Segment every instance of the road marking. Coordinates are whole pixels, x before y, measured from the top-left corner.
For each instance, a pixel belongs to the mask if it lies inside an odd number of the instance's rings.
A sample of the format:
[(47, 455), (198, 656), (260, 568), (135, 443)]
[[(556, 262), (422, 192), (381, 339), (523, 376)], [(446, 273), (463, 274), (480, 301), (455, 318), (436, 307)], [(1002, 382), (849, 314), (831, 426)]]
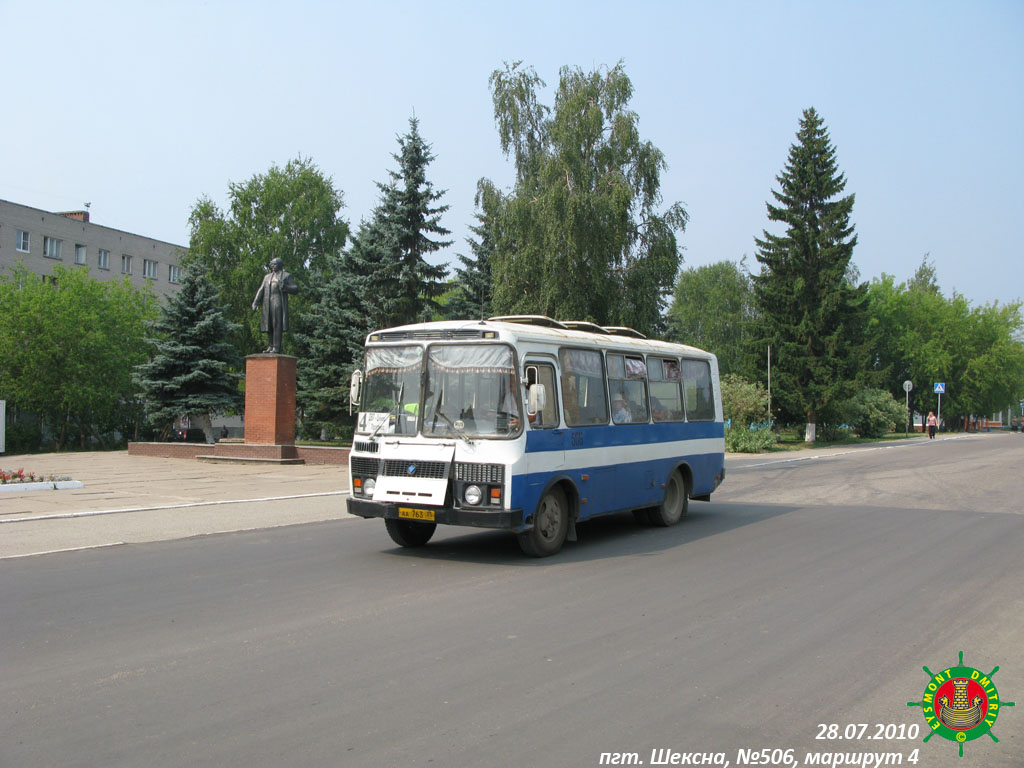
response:
[(923, 441), (917, 441), (910, 443), (903, 443), (865, 448), (858, 448), (833, 453), (781, 459), (755, 464), (746, 464), (735, 467), (735, 470), (764, 467), (778, 464), (825, 459), (870, 451), (917, 447), (953, 440), (973, 439), (973, 436), (963, 435)]
[(285, 500), (331, 496), (348, 495), (349, 491), (324, 492), (259, 498), (224, 500), (145, 507), (135, 507), (115, 509), (77, 512), (4, 519), (0, 519), (0, 524), (49, 520), (69, 519), (146, 511), (157, 511), (229, 504), (250, 503)]
[(42, 555), (71, 552), (122, 546), (126, 542), (114, 542), (104, 544), (58, 549), (36, 552), (12, 555), (0, 556), (0, 560), (15, 559), (31, 557)]

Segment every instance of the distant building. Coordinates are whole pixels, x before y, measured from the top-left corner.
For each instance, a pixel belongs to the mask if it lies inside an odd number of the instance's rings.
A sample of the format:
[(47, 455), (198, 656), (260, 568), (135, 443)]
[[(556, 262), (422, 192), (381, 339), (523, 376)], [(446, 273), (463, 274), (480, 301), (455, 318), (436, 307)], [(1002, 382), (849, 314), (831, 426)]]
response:
[(87, 268), (90, 276), (101, 281), (119, 280), (127, 275), (133, 285), (141, 287), (149, 283), (156, 294), (163, 299), (178, 292), (182, 276), (181, 259), (187, 251), (186, 247), (91, 223), (88, 210), (53, 213), (0, 199), (0, 274), (6, 273), (20, 261), (31, 272), (44, 276), (51, 275), (56, 264)]

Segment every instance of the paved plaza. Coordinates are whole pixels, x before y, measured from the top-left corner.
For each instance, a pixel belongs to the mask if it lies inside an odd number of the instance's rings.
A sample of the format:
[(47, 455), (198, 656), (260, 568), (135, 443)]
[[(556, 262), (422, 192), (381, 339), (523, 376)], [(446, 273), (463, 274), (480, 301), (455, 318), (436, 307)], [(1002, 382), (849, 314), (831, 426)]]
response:
[(129, 455), (127, 451), (0, 456), (0, 467), (46, 475), (66, 476), (83, 484), (80, 489), (0, 492), (0, 558), (80, 548), (184, 538), (192, 536), (344, 518), (349, 475), (345, 467), (320, 465), (210, 464), (188, 459), (171, 459)]

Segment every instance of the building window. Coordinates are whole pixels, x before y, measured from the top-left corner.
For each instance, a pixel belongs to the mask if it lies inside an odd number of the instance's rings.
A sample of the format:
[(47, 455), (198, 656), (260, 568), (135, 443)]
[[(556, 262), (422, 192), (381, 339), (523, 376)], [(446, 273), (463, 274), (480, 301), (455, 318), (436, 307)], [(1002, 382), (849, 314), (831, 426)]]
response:
[(143, 277), (151, 279), (158, 279), (158, 262), (147, 259), (144, 259), (143, 266)]
[(127, 254), (122, 254), (122, 259), (121, 274), (132, 274), (132, 256)]
[(84, 265), (87, 263), (87, 259), (86, 246), (80, 244), (76, 244), (75, 249), (75, 264)]
[(98, 249), (98, 267), (101, 269), (109, 269), (109, 263), (110, 251), (103, 249)]
[(51, 237), (44, 236), (43, 247), (44, 256), (50, 258), (57, 259), (61, 259), (61, 249), (62, 241)]
[(30, 251), (30, 235), (28, 231), (17, 230), (16, 250), (20, 252), (27, 253)]
[(181, 267), (174, 265), (169, 265), (168, 279), (170, 283), (177, 284), (181, 283)]

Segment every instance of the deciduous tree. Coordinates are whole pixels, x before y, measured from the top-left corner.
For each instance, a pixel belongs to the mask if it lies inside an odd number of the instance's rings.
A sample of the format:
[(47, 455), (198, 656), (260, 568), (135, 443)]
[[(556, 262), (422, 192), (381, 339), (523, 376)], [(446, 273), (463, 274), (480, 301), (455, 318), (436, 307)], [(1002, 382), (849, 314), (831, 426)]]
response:
[(971, 415), (988, 415), (1005, 409), (1024, 396), (1024, 322), (1020, 303), (973, 306), (959, 293), (945, 298), (939, 287), (934, 266), (925, 259), (913, 278), (897, 285), (893, 276), (885, 273), (871, 282), (868, 293), (873, 357), (877, 368), (888, 373), (885, 384), (898, 401), (903, 402), (902, 381), (912, 381), (911, 407), (921, 413), (938, 410), (938, 397), (934, 392), (934, 383), (942, 382), (947, 386), (942, 398), (943, 421), (952, 424)]
[[(326, 281), (329, 257), (342, 251), (348, 234), (348, 224), (339, 216), (344, 197), (310, 159), (300, 158), (287, 162), (284, 168), (273, 165), (265, 174), (256, 174), (247, 182), (229, 184), (230, 207), (224, 212), (208, 197), (201, 198), (190, 212), (190, 259), (202, 264), (225, 306), (228, 319), (239, 326), (235, 341), (242, 354), (258, 353), (265, 345), (260, 329), (260, 316), (251, 310), (251, 303), (271, 260), (278, 256), (299, 284), (300, 292), (290, 298), (290, 315), (300, 330), (305, 308), (316, 300), (320, 285)], [(286, 349), (292, 348), (292, 340), (285, 336)]]
[(501, 148), (515, 160), (516, 182), (510, 193), (500, 193), (485, 179), (481, 185), (494, 191), (496, 213), (493, 267), (493, 301), (495, 313), (547, 314), (561, 319), (591, 320), (603, 325), (627, 325), (650, 334), (663, 332), (662, 314), (681, 262), (675, 234), (683, 230), (688, 216), (679, 202), (662, 209), (661, 175), (667, 166), (663, 153), (639, 135), (639, 116), (628, 107), (634, 89), (621, 62), (605, 72), (562, 67), (553, 110), (539, 102), (538, 89), (545, 85), (533, 70), (517, 62), (491, 74), (490, 83)]
[(125, 433), (130, 428), (138, 391), (131, 378), (133, 367), (147, 358), (143, 324), (155, 315), (158, 300), (149, 288), (135, 288), (126, 280), (106, 282), (92, 279), (85, 270), (57, 264), (51, 276), (43, 278), (20, 265), (0, 278), (0, 397), (7, 400), (11, 408), (42, 415), (60, 450), (76, 435), (83, 446), (89, 438), (106, 445), (113, 429)]
[(683, 270), (676, 285), (673, 301), (668, 313), (668, 339), (712, 351), (717, 355), (721, 374), (740, 374), (749, 378), (754, 377), (757, 368), (751, 359), (751, 347), (750, 340), (755, 313), (752, 285), (744, 257), (739, 263), (725, 261)]

